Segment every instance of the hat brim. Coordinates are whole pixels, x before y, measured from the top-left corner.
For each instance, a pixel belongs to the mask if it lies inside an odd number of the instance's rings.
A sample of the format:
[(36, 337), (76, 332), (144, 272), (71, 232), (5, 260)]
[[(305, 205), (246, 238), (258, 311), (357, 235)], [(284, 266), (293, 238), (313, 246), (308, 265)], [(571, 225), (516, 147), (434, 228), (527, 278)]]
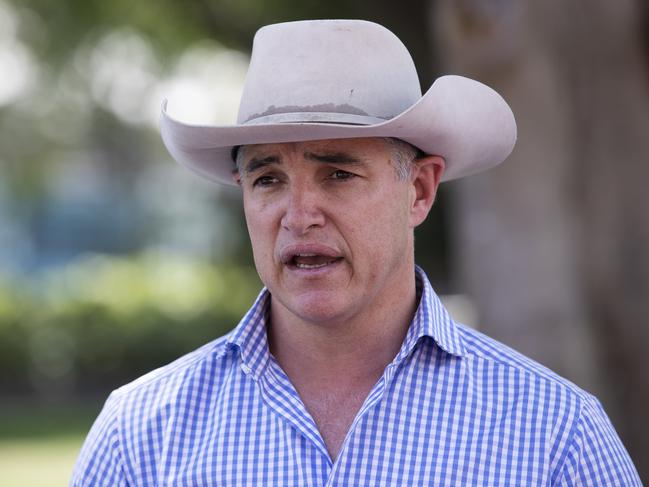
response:
[(306, 141), (311, 140), (375, 137), (393, 137), (409, 142), (428, 154), (439, 155), (445, 159), (446, 167), (442, 180), (446, 181), (470, 175), (490, 168), (500, 163), (512, 152), (516, 139), (516, 123), (511, 109), (499, 94), (487, 86), (469, 78), (448, 75), (438, 78), (420, 100), (407, 110), (387, 121), (371, 125), (356, 125), (332, 123), (269, 123), (217, 126), (186, 124), (169, 116), (164, 103), (160, 120), (162, 138), (171, 155), (176, 161), (209, 180), (227, 184), (234, 184), (232, 177), (233, 168), (232, 148), (242, 145)]

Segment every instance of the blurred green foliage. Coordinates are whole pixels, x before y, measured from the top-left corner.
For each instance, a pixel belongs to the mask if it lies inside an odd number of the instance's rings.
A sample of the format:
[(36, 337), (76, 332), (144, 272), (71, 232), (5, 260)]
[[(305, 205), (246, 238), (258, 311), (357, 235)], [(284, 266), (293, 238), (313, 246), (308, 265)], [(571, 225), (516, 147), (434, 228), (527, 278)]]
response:
[(67, 266), (49, 271), (31, 285), (4, 280), (0, 281), (0, 392), (18, 394), (36, 392), (48, 396), (56, 396), (95, 392), (102, 393), (136, 377), (224, 334), (236, 325), (260, 289), (260, 283), (253, 268), (209, 264), (167, 255), (149, 253), (134, 257), (86, 256)]
[[(9, 237), (0, 248), (8, 273), (0, 278), (0, 392), (70, 394), (113, 387), (167, 362), (234, 327), (260, 287), (251, 263), (239, 200), (221, 189), (202, 196), (206, 201), (192, 202), (195, 186), (181, 190), (174, 174), (151, 177), (171, 162), (153, 126), (143, 118), (133, 121), (113, 108), (115, 97), (139, 114), (148, 112), (144, 95), (172, 79), (185, 52), (211, 38), (217, 45), (248, 51), (256, 28), (268, 23), (309, 18), (362, 18), (381, 22), (404, 39), (417, 62), (424, 86), (432, 75), (433, 61), (427, 36), (427, 0), (408, 0), (399, 4), (382, 0), (371, 4), (357, 0), (267, 0), (115, 1), (79, 0), (0, 0), (0, 15), (4, 6), (4, 41), (26, 73), (18, 91), (0, 104), (0, 162), (4, 171), (0, 187), (0, 223)], [(417, 230), (417, 259), (443, 291), (447, 274), (442, 200), (434, 207), (434, 216)], [(84, 251), (128, 254), (152, 247), (195, 251), (193, 244), (175, 240), (177, 235), (192, 236), (198, 227), (227, 238), (215, 238), (208, 232), (196, 238), (215, 249), (212, 260), (240, 264), (209, 264), (145, 253), (137, 257), (75, 257)], [(196, 214), (206, 218), (186, 227), (176, 221), (193, 221)], [(199, 245), (199, 259), (209, 258)], [(20, 272), (39, 273), (21, 279)], [(121, 90), (142, 85), (146, 90)]]
[(192, 43), (206, 37), (215, 38), (230, 48), (248, 50), (252, 42), (252, 34), (261, 26), (270, 23), (311, 18), (359, 16), (364, 8), (361, 2), (345, 0), (332, 0), (325, 2), (309, 0), (192, 0), (185, 2), (170, 0), (115, 0), (108, 2), (93, 0), (63, 0), (56, 2), (45, 0), (9, 0), (22, 9), (28, 21), (23, 24), (23, 36), (30, 39), (33, 46), (43, 59), (54, 64), (64, 63), (72, 50), (80, 43), (90, 41), (95, 37), (113, 29), (128, 27), (147, 37), (159, 52), (168, 54), (178, 53)]

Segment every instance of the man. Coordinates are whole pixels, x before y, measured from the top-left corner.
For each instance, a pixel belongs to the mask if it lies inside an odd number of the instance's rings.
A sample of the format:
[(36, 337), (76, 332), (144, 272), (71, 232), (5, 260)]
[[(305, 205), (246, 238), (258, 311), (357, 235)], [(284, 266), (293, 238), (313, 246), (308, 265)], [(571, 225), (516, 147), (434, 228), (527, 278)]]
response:
[(237, 126), (196, 127), (172, 119), (163, 111), (162, 134), (169, 151), (178, 161), (212, 180), (240, 185), (257, 270), (266, 288), (233, 332), (112, 393), (91, 431), (75, 468), (71, 485), (372, 485), (518, 485), (641, 485), (632, 463), (596, 398), (499, 343), (453, 321), (437, 298), (422, 270), (415, 267), (413, 229), (427, 217), (440, 182), (491, 167), (507, 157), (515, 141), (515, 124), (509, 107), (495, 92), (477, 82), (459, 77), (440, 77), (423, 97), (409, 52), (392, 33), (373, 23), (357, 21), (308, 21), (268, 26), (257, 32)]

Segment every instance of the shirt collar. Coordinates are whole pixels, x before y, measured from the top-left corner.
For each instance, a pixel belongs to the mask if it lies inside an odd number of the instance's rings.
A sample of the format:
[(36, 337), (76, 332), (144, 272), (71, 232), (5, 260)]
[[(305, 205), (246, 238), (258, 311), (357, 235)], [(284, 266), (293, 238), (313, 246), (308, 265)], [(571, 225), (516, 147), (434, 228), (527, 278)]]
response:
[(465, 348), (460, 334), (455, 323), (433, 289), (424, 271), (418, 265), (415, 270), (417, 295), (419, 299), (419, 304), (400, 350), (396, 357), (394, 362), (399, 362), (409, 355), (422, 337), (429, 337), (443, 350), (449, 354), (461, 357), (465, 354)]
[[(419, 304), (401, 348), (393, 363), (400, 362), (411, 353), (422, 337), (429, 337), (445, 352), (460, 357), (464, 355), (465, 349), (457, 327), (434, 291), (424, 271), (416, 266), (416, 282)], [(270, 358), (266, 329), (268, 320), (270, 301), (270, 292), (264, 287), (253, 305), (242, 319), (238, 325), (229, 335), (226, 341), (226, 350), (237, 350), (240, 354), (242, 361), (247, 367), (252, 375), (258, 379), (264, 371)]]
[(226, 350), (235, 350), (239, 352), (242, 361), (250, 371), (251, 375), (256, 378), (260, 377), (266, 367), (270, 357), (269, 349), (266, 330), (269, 316), (270, 298), (270, 292), (264, 287), (259, 294), (253, 305), (242, 319), (237, 326), (229, 335), (226, 341)]

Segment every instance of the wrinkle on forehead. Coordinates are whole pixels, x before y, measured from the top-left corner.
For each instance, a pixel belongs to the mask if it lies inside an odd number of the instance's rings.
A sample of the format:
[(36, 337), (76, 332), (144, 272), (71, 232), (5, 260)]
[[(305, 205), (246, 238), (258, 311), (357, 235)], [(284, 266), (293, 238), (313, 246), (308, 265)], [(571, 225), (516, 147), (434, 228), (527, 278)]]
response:
[(236, 157), (236, 166), (237, 170), (245, 169), (244, 164), (252, 155), (254, 159), (274, 156), (280, 159), (280, 164), (283, 155), (293, 154), (299, 150), (304, 150), (302, 157), (318, 162), (324, 162), (344, 164), (355, 164), (367, 161), (364, 152), (367, 147), (362, 147), (362, 144), (381, 142), (381, 149), (390, 150), (383, 143), (381, 138), (360, 138), (358, 139), (340, 139), (320, 140), (271, 144), (258, 144), (241, 146)]

